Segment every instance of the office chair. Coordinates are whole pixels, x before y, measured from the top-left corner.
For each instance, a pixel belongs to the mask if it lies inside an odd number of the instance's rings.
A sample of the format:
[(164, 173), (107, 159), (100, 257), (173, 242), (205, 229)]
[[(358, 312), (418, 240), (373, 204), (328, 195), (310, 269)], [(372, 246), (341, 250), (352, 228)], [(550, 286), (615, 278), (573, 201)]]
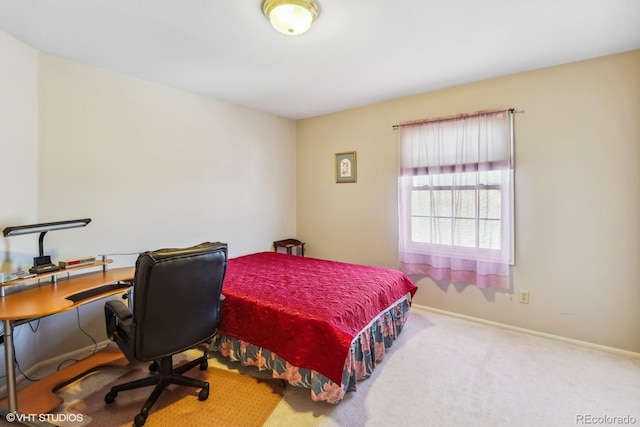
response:
[(203, 356), (185, 364), (173, 368), (173, 355), (198, 346), (212, 339), (217, 330), (221, 302), (223, 298), (221, 292), (227, 265), (227, 245), (219, 242), (213, 243), (206, 242), (193, 247), (181, 249), (161, 249), (140, 254), (136, 262), (132, 299), (129, 303), (132, 309), (119, 300), (109, 300), (105, 305), (105, 318), (108, 337), (117, 344), (129, 361), (152, 362), (149, 369), (157, 372), (148, 377), (112, 387), (105, 397), (106, 404), (112, 403), (120, 391), (155, 385), (151, 394), (134, 420), (135, 426), (139, 427), (145, 424), (151, 408), (165, 388), (172, 383), (201, 389), (197, 399), (207, 400), (209, 393), (209, 383), (181, 375), (199, 364), (202, 371), (208, 368), (208, 355), (205, 349)]

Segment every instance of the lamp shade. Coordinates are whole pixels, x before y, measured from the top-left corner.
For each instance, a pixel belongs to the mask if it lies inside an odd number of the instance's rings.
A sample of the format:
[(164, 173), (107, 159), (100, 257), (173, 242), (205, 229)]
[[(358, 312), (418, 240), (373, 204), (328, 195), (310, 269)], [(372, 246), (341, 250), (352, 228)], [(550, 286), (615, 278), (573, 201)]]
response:
[(318, 16), (318, 10), (317, 6), (313, 0), (266, 0), (263, 5), (263, 9), (264, 13), (268, 18), (275, 29), (280, 32), (287, 35), (298, 35), (307, 31)]
[(56, 230), (83, 227), (92, 221), (89, 217), (84, 219), (70, 220), (35, 224), (7, 227), (3, 230), (3, 234), (5, 237), (28, 234), (35, 233), (45, 233), (49, 231)]

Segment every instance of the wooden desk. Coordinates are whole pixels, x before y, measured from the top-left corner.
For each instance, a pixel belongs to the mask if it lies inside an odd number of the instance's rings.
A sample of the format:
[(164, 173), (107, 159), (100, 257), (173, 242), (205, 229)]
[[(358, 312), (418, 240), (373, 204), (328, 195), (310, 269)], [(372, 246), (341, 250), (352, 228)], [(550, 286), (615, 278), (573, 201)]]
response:
[[(77, 293), (115, 283), (132, 281), (136, 269), (132, 267), (118, 268), (71, 275), (67, 276), (67, 273), (77, 273), (81, 270), (103, 266), (109, 262), (97, 262), (97, 263), (68, 270), (62, 270), (37, 276), (29, 279), (23, 279), (2, 284), (3, 287), (23, 285), (31, 285), (23, 290), (0, 297), (0, 319), (4, 324), (6, 379), (8, 408), (0, 408), (0, 413), (18, 413), (18, 408), (15, 373), (13, 362), (14, 358), (13, 349), (13, 328), (16, 321), (36, 319), (50, 315), (67, 311), (92, 301), (109, 296), (124, 293), (124, 288), (108, 290), (75, 302), (67, 298)], [(55, 275), (55, 283), (49, 281)]]

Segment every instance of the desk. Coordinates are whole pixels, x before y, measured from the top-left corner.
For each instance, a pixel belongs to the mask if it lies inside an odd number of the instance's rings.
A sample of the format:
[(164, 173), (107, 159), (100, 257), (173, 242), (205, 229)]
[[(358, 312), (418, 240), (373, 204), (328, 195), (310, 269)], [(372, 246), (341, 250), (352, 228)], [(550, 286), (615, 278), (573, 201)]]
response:
[[(93, 267), (104, 266), (107, 262), (98, 263), (68, 270), (61, 270), (54, 273), (49, 273), (28, 279), (22, 279), (12, 282), (4, 283), (3, 286), (11, 286), (22, 285), (28, 282), (36, 282), (30, 287), (15, 293), (0, 297), (0, 319), (3, 323), (5, 339), (5, 355), (8, 412), (17, 413), (18, 411), (15, 373), (13, 363), (13, 328), (15, 323), (20, 320), (29, 320), (67, 311), (92, 301), (109, 296), (125, 292), (122, 288), (116, 288), (75, 302), (67, 298), (77, 293), (114, 283), (132, 281), (135, 271), (134, 267), (128, 267), (97, 271), (61, 277), (60, 276)], [(42, 283), (42, 279), (52, 279), (52, 275), (56, 277), (55, 283), (48, 281)], [(1, 408), (0, 413), (6, 413), (6, 408)]]

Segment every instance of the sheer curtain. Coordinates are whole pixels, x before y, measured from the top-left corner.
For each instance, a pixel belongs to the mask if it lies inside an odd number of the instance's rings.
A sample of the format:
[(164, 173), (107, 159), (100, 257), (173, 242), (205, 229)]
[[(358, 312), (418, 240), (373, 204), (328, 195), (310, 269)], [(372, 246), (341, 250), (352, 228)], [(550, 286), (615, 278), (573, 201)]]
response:
[(513, 136), (513, 109), (478, 113), (441, 119), (399, 124), (399, 248), (401, 269), (408, 274), (423, 274), (435, 280), (459, 284), (472, 284), (482, 287), (509, 288), (510, 266), (513, 262), (513, 158), (512, 154)]

